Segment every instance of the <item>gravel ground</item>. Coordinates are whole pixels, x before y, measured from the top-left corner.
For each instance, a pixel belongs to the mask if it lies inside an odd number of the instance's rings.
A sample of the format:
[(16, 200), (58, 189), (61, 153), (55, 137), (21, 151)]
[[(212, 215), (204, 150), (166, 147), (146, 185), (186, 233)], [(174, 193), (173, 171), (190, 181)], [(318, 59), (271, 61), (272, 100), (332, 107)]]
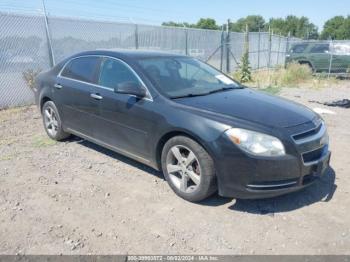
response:
[[(160, 173), (134, 161), (78, 138), (73, 138), (66, 142), (56, 143), (47, 138), (37, 108), (33, 106), (0, 111), (0, 254), (186, 254), (350, 254), (350, 180), (349, 175), (350, 157), (350, 109), (326, 107), (337, 114), (324, 116), (329, 128), (332, 154), (331, 169), (321, 181), (303, 191), (268, 200), (239, 200), (223, 198), (216, 195), (199, 204), (189, 203), (176, 196), (170, 189)], [(316, 89), (284, 89), (280, 95), (313, 107), (325, 107), (307, 101), (311, 100), (328, 101), (334, 99), (349, 98), (350, 84), (344, 82), (344, 87)]]

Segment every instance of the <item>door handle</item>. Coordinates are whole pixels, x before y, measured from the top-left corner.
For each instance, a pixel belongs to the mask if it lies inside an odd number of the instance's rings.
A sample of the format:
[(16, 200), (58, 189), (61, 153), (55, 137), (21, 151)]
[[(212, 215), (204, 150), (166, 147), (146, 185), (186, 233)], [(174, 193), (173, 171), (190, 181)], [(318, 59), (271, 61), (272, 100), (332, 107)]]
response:
[(95, 99), (97, 100), (101, 100), (104, 98), (100, 95), (95, 93), (91, 93), (93, 94), (90, 94), (90, 97)]
[(57, 89), (62, 89), (63, 86), (57, 83), (53, 86)]

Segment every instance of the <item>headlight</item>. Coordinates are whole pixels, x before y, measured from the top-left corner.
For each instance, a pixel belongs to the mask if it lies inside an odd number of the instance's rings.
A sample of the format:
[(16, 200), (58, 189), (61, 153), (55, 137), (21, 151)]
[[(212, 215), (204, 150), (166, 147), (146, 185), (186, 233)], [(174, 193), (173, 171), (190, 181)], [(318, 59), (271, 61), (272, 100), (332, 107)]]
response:
[(283, 145), (281, 141), (275, 137), (264, 134), (257, 132), (252, 131), (238, 128), (233, 128), (226, 131), (225, 133), (231, 141), (243, 150), (249, 153), (254, 155), (265, 156), (280, 156), (285, 155), (285, 150)]

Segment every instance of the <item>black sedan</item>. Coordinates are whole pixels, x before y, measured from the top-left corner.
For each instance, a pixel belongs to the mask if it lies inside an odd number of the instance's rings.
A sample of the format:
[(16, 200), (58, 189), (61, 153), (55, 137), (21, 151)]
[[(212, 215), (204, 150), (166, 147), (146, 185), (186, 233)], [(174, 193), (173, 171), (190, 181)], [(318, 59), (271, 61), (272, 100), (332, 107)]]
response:
[(158, 170), (162, 170), (167, 181), (176, 194), (189, 201), (201, 201), (217, 191), (223, 196), (241, 198), (263, 198), (275, 196), (298, 190), (311, 184), (324, 173), (329, 164), (328, 137), (325, 124), (317, 114), (302, 105), (244, 87), (216, 69), (191, 57), (156, 52), (99, 50), (80, 53), (66, 59), (48, 71), (40, 74), (36, 79), (35, 98), (43, 117), (44, 126), (49, 137), (56, 140), (62, 140), (73, 134), (146, 164)]

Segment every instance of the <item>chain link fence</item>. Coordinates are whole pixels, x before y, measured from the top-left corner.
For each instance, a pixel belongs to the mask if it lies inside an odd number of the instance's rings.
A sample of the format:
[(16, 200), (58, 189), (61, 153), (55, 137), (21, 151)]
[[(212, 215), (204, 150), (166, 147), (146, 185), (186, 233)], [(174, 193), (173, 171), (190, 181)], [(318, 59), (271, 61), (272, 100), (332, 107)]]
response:
[[(245, 46), (249, 46), (249, 56), (250, 64), (253, 70), (283, 66), (287, 62), (295, 61), (306, 64), (306, 59), (301, 59), (300, 45), (314, 45), (321, 42), (305, 42), (300, 40), (271, 34), (267, 32), (259, 32), (241, 33), (187, 28), (169, 27), (136, 24), (56, 17), (47, 16), (47, 25), (44, 15), (21, 15), (13, 13), (0, 13), (0, 109), (11, 106), (25, 105), (33, 103), (33, 96), (23, 79), (23, 72), (29, 69), (36, 70), (47, 70), (53, 64), (74, 53), (87, 50), (116, 48), (129, 49), (139, 49), (160, 50), (178, 54), (188, 55), (202, 60), (227, 73), (235, 72), (239, 67), (240, 61), (245, 50)], [(349, 51), (342, 42), (327, 42), (330, 51), (320, 51), (325, 61), (331, 67), (330, 72), (336, 72), (349, 67), (349, 62), (341, 62), (338, 53), (350, 57)], [(318, 65), (310, 59), (310, 65), (317, 71)], [(303, 50), (308, 51), (312, 47), (308, 47)], [(338, 50), (336, 55), (333, 50)]]
[(0, 14), (0, 109), (5, 107), (29, 104), (33, 102), (33, 96), (32, 92), (27, 86), (22, 77), (22, 73), (27, 70), (32, 69), (36, 70), (49, 68), (48, 49), (47, 40), (45, 32), (45, 21), (43, 16), (27, 16), (12, 14)]

